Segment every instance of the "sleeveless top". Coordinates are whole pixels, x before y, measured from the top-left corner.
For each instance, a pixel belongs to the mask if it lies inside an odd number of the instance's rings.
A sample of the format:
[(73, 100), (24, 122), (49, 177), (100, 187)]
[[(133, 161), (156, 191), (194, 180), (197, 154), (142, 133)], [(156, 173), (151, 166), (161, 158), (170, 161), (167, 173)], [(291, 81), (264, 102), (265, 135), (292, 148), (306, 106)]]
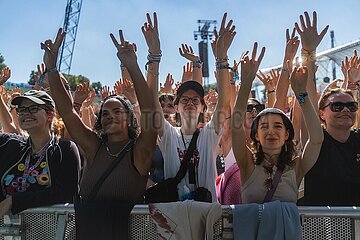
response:
[[(133, 162), (132, 151), (131, 149), (120, 161), (103, 183), (98, 192), (94, 200), (111, 200), (128, 201), (138, 203), (142, 203), (147, 181), (147, 176), (142, 176), (135, 167)], [(83, 174), (80, 184), (80, 195), (85, 199), (89, 196), (95, 184), (111, 163), (116, 158), (109, 155), (106, 148), (106, 144), (102, 144), (98, 150), (92, 164)], [(107, 143), (112, 153), (118, 153), (126, 145), (128, 141), (123, 141), (119, 142)]]
[[(263, 203), (266, 194), (268, 190), (264, 183), (268, 176), (268, 172), (267, 174), (264, 167), (264, 161), (259, 165), (255, 165), (255, 168), (249, 179), (247, 180), (241, 188), (242, 203)], [(291, 202), (296, 203), (298, 198), (298, 188), (296, 178), (295, 168), (293, 167), (286, 166), (273, 196), (272, 201), (278, 200), (284, 202)], [(276, 170), (276, 166), (274, 166), (274, 173)]]

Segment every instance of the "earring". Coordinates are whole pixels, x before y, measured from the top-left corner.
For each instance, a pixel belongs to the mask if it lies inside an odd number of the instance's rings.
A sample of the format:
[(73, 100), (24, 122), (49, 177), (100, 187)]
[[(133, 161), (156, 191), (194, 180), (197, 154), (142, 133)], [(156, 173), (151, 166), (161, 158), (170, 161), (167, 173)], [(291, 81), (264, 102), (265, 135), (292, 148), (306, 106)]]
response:
[(287, 152), (288, 151), (287, 146), (287, 141), (285, 141), (284, 148), (285, 152)]

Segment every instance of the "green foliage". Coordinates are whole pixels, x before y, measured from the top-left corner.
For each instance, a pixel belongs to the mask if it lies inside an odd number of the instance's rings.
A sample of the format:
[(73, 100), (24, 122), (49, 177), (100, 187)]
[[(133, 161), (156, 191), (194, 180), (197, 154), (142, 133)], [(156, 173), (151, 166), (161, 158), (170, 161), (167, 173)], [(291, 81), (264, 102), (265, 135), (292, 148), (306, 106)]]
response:
[(100, 91), (102, 87), (102, 85), (100, 81), (96, 82), (93, 82), (91, 85), (92, 88), (96, 90), (94, 91), (98, 94)]
[(1, 53), (0, 54), (0, 71), (2, 71), (6, 66), (6, 65), (5, 62), (4, 64), (5, 60)]
[(37, 75), (37, 71), (32, 70), (29, 77), (28, 84), (31, 85), (35, 85), (35, 76)]
[(71, 75), (63, 74), (66, 79), (67, 80), (71, 90), (74, 91), (75, 91), (77, 85), (78, 85), (84, 82), (90, 82), (90, 80), (86, 77), (81, 75), (75, 76), (77, 75)]

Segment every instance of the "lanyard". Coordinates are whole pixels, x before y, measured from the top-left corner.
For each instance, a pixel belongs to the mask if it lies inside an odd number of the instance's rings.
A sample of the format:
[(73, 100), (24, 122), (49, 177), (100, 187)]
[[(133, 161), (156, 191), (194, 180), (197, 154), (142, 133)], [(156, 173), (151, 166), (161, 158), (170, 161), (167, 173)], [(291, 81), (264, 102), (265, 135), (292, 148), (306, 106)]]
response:
[[(192, 184), (196, 184), (195, 169), (195, 162), (191, 157), (187, 163), (186, 164), (188, 169), (189, 177), (189, 183)], [(180, 131), (181, 135), (184, 146), (186, 152), (189, 148), (189, 145), (187, 148), (186, 143), (184, 137), (184, 136), (181, 130)], [(184, 154), (185, 156), (185, 151)]]

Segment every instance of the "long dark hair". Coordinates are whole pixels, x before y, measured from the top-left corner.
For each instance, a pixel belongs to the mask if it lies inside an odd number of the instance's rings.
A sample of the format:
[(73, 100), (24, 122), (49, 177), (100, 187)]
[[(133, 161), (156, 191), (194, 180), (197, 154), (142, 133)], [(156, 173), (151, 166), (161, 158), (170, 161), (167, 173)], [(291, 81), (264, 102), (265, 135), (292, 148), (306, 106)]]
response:
[(112, 99), (116, 99), (121, 102), (124, 106), (128, 115), (128, 120), (129, 124), (128, 129), (128, 135), (130, 139), (134, 140), (138, 137), (139, 133), (139, 129), (132, 105), (131, 105), (130, 101), (125, 98), (121, 96), (116, 95), (112, 95), (105, 98), (100, 107), (100, 108), (99, 112), (95, 121), (94, 128), (93, 128), (97, 134), (103, 141), (107, 141), (107, 137), (103, 130), (101, 123), (101, 119), (103, 108), (104, 105), (107, 100)]

